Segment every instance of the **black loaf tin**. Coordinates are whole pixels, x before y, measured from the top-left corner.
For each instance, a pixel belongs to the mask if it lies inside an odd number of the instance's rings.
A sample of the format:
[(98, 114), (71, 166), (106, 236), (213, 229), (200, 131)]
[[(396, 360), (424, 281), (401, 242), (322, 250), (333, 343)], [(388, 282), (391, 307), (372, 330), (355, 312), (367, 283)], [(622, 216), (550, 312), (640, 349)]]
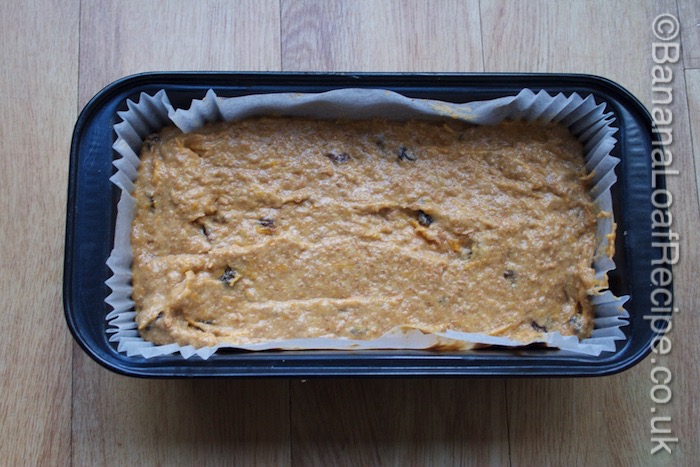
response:
[[(661, 250), (653, 248), (650, 222), (652, 183), (651, 158), (652, 142), (657, 140), (649, 113), (637, 99), (619, 85), (601, 77), (570, 74), (418, 74), (177, 72), (173, 73), (145, 73), (124, 78), (107, 86), (86, 105), (76, 122), (71, 145), (64, 269), (64, 304), (67, 323), (74, 337), (86, 353), (107, 369), (130, 376), (166, 378), (219, 377), (440, 376), (601, 376), (623, 371), (641, 361), (650, 351), (655, 338), (659, 335), (644, 318), (652, 308), (650, 275), (652, 260), (661, 257)], [(615, 295), (630, 295), (626, 308), (631, 315), (629, 325), (621, 328), (628, 338), (618, 342), (616, 352), (605, 352), (597, 357), (578, 355), (555, 349), (534, 348), (510, 349), (493, 348), (465, 351), (312, 351), (220, 352), (205, 360), (195, 356), (185, 361), (179, 354), (148, 359), (117, 353), (116, 345), (108, 341), (106, 315), (111, 309), (105, 302), (109, 290), (105, 283), (110, 274), (106, 261), (112, 248), (119, 189), (108, 180), (115, 170), (112, 165), (115, 155), (111, 147), (115, 138), (111, 127), (119, 121), (116, 111), (125, 110), (127, 99), (137, 100), (141, 92), (152, 94), (164, 88), (175, 108), (189, 108), (191, 100), (203, 98), (208, 89), (214, 89), (221, 97), (280, 92), (301, 92), (314, 93), (348, 87), (389, 89), (410, 97), (462, 102), (490, 99), (517, 94), (523, 88), (539, 91), (590, 94), (614, 113), (618, 144), (611, 154), (622, 159), (617, 168), (618, 181), (612, 188), (617, 233), (615, 261), (617, 268), (609, 273), (610, 288)], [(657, 178), (656, 188), (664, 188), (665, 181)]]

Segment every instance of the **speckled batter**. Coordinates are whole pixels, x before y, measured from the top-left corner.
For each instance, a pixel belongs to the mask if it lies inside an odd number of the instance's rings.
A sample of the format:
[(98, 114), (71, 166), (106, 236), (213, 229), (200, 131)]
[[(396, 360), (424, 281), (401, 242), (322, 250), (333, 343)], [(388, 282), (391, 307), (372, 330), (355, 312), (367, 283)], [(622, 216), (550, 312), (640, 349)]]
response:
[(402, 324), (433, 332), (449, 329), (506, 336), (526, 342), (550, 330), (587, 337), (592, 329), (592, 306), (588, 297), (607, 284), (596, 280), (591, 266), (595, 250), (596, 211), (588, 194), (581, 145), (564, 127), (510, 122), (496, 126), (473, 126), (452, 122), (321, 121), (306, 119), (263, 117), (231, 123), (211, 124), (186, 135), (170, 127), (148, 139), (143, 148), (135, 192), (137, 208), (132, 230), (133, 282), (139, 331), (145, 339), (161, 344), (175, 342), (182, 345), (247, 344), (287, 338), (326, 337), (373, 339)]

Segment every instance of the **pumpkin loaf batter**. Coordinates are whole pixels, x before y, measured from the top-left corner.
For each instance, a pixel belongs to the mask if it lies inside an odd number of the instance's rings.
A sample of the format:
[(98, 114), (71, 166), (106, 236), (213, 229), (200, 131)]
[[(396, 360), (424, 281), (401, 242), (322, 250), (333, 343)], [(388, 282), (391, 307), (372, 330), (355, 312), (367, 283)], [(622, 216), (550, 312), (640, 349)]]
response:
[(133, 250), (133, 290), (139, 331), (144, 338), (158, 344), (176, 342), (182, 345), (248, 344), (281, 339), (325, 336), (367, 340), (376, 338), (400, 324), (431, 332), (453, 330), (500, 335), (527, 342), (548, 331), (588, 337), (593, 327), (590, 297), (608, 284), (594, 278), (596, 211), (588, 194), (581, 143), (561, 126), (509, 122), (496, 126), (473, 126), (456, 122), (326, 121), (296, 118), (263, 117), (209, 125), (185, 135), (172, 127), (150, 137), (143, 146), (135, 193), (137, 204), (131, 239)]

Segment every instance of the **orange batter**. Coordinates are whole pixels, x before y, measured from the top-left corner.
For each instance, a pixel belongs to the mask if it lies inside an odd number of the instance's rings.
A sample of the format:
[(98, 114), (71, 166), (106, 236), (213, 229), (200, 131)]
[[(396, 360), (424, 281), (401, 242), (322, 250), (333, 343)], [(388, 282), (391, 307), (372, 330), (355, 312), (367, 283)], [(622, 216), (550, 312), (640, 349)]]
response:
[(289, 338), (334, 337), (370, 340), (401, 324), (432, 332), (452, 330), (501, 335), (526, 342), (550, 330), (586, 338), (591, 333), (593, 312), (589, 296), (607, 285), (595, 279), (592, 264), (595, 248), (596, 212), (587, 190), (581, 143), (562, 126), (516, 123), (476, 127), (456, 122), (324, 121), (307, 119), (266, 117), (208, 125), (187, 135), (168, 127), (144, 143), (135, 192), (137, 207), (131, 239), (134, 256), (132, 269), (138, 328), (143, 337), (158, 344), (176, 342), (182, 345), (247, 344)]

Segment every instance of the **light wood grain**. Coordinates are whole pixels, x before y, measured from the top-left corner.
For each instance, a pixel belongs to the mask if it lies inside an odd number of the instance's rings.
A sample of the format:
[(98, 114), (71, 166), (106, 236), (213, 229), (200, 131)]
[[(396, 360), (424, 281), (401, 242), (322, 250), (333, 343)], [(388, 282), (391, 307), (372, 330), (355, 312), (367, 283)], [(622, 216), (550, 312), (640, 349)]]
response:
[(363, 0), (352, 1), (332, 0), (281, 0), (282, 30), (282, 66), (285, 71), (313, 70), (326, 71), (483, 71), (481, 49), (478, 1), (402, 0), (379, 1)]
[[(679, 171), (681, 175), (668, 177), (668, 189), (675, 195), (671, 211), (674, 217), (673, 228), (680, 236), (681, 260), (674, 267), (674, 304), (680, 311), (674, 315), (672, 331), (667, 334), (674, 344), (672, 352), (666, 357), (656, 356), (657, 366), (667, 366), (673, 373), (672, 387), (673, 398), (662, 415), (672, 416), (674, 431), (681, 443), (675, 456), (659, 456), (670, 465), (678, 465), (685, 460), (689, 463), (700, 458), (700, 406), (697, 389), (700, 378), (700, 341), (696, 332), (700, 327), (700, 315), (697, 311), (700, 304), (700, 290), (697, 286), (697, 281), (700, 276), (700, 206), (698, 199), (697, 170), (698, 152), (693, 157), (693, 146), (691, 142), (691, 114), (694, 120), (694, 134), (699, 130), (698, 107), (690, 111), (688, 106), (690, 90), (694, 93), (692, 99), (696, 104), (700, 99), (698, 84), (687, 85), (680, 65), (675, 67), (676, 77), (673, 82), (674, 100), (670, 108), (674, 116), (672, 127), (675, 141), (668, 148), (674, 155), (673, 168)], [(647, 106), (652, 109), (652, 104), (646, 99)]]
[[(698, 381), (696, 360), (700, 357), (700, 348), (693, 336), (700, 323), (692, 308), (700, 303), (697, 288), (690, 286), (697, 276), (698, 258), (698, 207), (693, 164), (690, 150), (684, 81), (681, 66), (676, 70), (674, 111), (678, 118), (674, 122), (676, 166), (683, 176), (669, 181), (670, 190), (678, 195), (674, 206), (675, 228), (682, 233), (682, 261), (674, 269), (676, 300), (680, 308), (686, 310), (675, 318), (673, 331), (668, 335), (677, 342), (677, 348), (663, 363), (675, 372), (673, 386), (676, 392), (673, 401), (659, 410), (672, 417), (674, 432), (681, 440), (673, 455), (650, 455), (651, 386), (650, 372), (653, 367), (650, 358), (621, 375), (593, 380), (520, 380), (507, 382), (512, 457), (513, 465), (584, 463), (592, 465), (645, 465), (660, 462), (675, 465), (682, 459), (690, 460), (699, 454), (694, 440), (698, 431), (697, 420), (700, 416), (689, 381)], [(651, 21), (659, 13), (675, 10), (675, 1), (641, 4), (635, 1), (619, 2), (530, 2), (526, 5), (504, 0), (482, 0), (482, 19), (486, 68), (498, 71), (541, 71), (582, 72), (602, 75), (617, 81), (637, 95), (645, 103), (651, 103)], [(585, 438), (571, 442), (571, 433), (585, 434)], [(537, 413), (539, 423), (532, 423), (533, 410)], [(508, 24), (509, 28), (498, 28), (498, 24)]]
[[(678, 0), (678, 9), (677, 17), (680, 22), (681, 28), (681, 32), (679, 37), (673, 41), (682, 41), (682, 48), (683, 64), (685, 68), (700, 68), (700, 3), (695, 0)], [(669, 13), (675, 14), (675, 11), (669, 9)]]
[(312, 380), (305, 382), (292, 382), (292, 458), (301, 465), (504, 465), (508, 463), (508, 438), (505, 414), (504, 384), (502, 380), (411, 380), (319, 381)]
[(688, 111), (691, 129), (691, 146), (694, 157), (694, 162), (696, 178), (696, 185), (700, 192), (700, 69), (685, 70), (685, 77), (688, 105)]
[(74, 377), (76, 384), (73, 415), (73, 461), (75, 465), (195, 465), (199, 466), (244, 465), (288, 465), (291, 461), (290, 452), (288, 385), (286, 381), (156, 381), (129, 379), (94, 367), (94, 363), (84, 358), (76, 358)]
[(671, 8), (675, 11), (675, 2), (670, 0), (659, 2), (641, 2), (634, 0), (611, 2), (603, 0), (572, 2), (558, 2), (543, 0), (524, 2), (513, 2), (505, 0), (482, 0), (481, 5), (485, 67), (487, 71), (507, 72), (511, 71), (530, 72), (563, 72), (601, 74), (623, 85), (636, 95), (642, 97), (650, 93), (647, 77), (650, 71), (651, 23), (654, 16), (653, 12)]
[(3, 324), (0, 346), (0, 464), (66, 465), (70, 462), (71, 338), (64, 323), (61, 300), (62, 257), (70, 131), (76, 117), (78, 22), (78, 2), (74, 0), (55, 1), (1, 2), (0, 7), (0, 61), (4, 69), (0, 74), (0, 186), (2, 190), (0, 197), (0, 265), (0, 318)]
[[(697, 461), (700, 457), (700, 449), (698, 441), (700, 437), (700, 401), (698, 395), (698, 383), (700, 379), (700, 368), (698, 364), (700, 357), (700, 340), (697, 335), (697, 330), (700, 326), (700, 315), (698, 311), (700, 303), (697, 280), (700, 275), (700, 254), (697, 249), (700, 239), (700, 203), (698, 199), (700, 192), (700, 68), (685, 71), (685, 80), (688, 104), (688, 112), (687, 117), (681, 112), (679, 120), (690, 124), (691, 141), (687, 141), (681, 134), (681, 142), (675, 152), (681, 157), (684, 175), (675, 186), (681, 200), (681, 205), (676, 212), (683, 217), (679, 231), (686, 237), (683, 246), (691, 255), (684, 257), (686, 267), (678, 280), (678, 287), (685, 290), (692, 289), (694, 293), (686, 295), (681, 318), (677, 328), (678, 332), (674, 339), (677, 343), (673, 363), (681, 372), (676, 392), (680, 397), (674, 401), (676, 416), (681, 418), (682, 423), (677, 432), (677, 436), (682, 439), (687, 436), (690, 448), (685, 450), (681, 458)], [(690, 169), (693, 163), (695, 171), (693, 175)]]
[[(290, 463), (288, 382), (284, 381), (146, 381), (121, 377), (111, 374), (94, 363), (76, 345), (74, 360), (73, 457), (76, 465), (138, 465), (142, 464), (179, 465), (283, 465)], [(157, 70), (279, 70), (279, 10), (277, 0), (264, 1), (250, 0), (239, 2), (215, 1), (198, 2), (180, 1), (157, 1), (83, 2), (81, 12), (79, 101), (81, 106), (100, 89), (113, 80), (132, 73)]]
[(194, 2), (186, 0), (154, 1), (129, 0), (119, 1), (82, 1), (81, 17), (80, 70), (81, 77), (80, 94), (81, 106), (104, 86), (121, 77), (138, 72), (175, 70), (182, 71), (244, 71), (248, 70), (271, 71), (280, 70), (280, 32), (278, 0), (247, 0), (232, 2), (224, 0), (210, 0)]

